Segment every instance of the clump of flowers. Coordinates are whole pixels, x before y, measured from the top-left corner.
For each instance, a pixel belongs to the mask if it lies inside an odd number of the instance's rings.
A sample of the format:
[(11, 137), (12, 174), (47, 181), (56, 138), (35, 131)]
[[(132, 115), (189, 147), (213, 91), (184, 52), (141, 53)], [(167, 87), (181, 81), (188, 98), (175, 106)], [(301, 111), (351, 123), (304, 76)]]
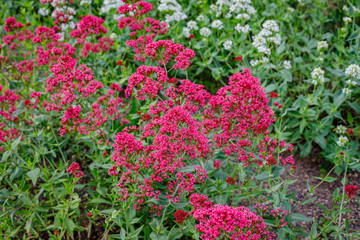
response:
[(351, 201), (354, 198), (358, 190), (358, 187), (355, 185), (347, 185), (346, 187), (345, 185), (345, 191), (347, 196)]
[(84, 174), (81, 170), (81, 168), (79, 164), (75, 162), (71, 164), (67, 170), (67, 172), (71, 173), (76, 178), (80, 178), (84, 176)]
[(197, 194), (192, 194), (190, 197), (190, 202), (193, 207), (192, 215), (198, 222), (196, 229), (203, 234), (201, 235), (202, 239), (211, 240), (219, 239), (222, 237), (226, 236), (231, 239), (273, 239), (274, 237), (267, 229), (267, 227), (263, 219), (250, 211), (248, 208), (242, 207), (233, 207), (219, 204), (215, 205), (204, 196)]

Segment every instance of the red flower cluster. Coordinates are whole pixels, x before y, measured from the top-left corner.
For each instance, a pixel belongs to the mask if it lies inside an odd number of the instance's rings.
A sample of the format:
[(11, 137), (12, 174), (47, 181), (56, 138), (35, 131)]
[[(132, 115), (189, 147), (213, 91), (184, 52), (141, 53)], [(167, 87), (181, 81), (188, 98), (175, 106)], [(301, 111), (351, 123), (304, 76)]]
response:
[(79, 164), (75, 162), (74, 163), (73, 162), (67, 170), (67, 172), (71, 173), (76, 178), (80, 178), (85, 175), (84, 174), (81, 170), (81, 168)]
[(181, 210), (177, 210), (174, 215), (175, 219), (176, 222), (180, 225), (182, 225), (185, 219), (186, 219), (190, 216), (188, 212)]
[(147, 44), (152, 43), (156, 35), (166, 34), (167, 30), (167, 24), (154, 19), (149, 17), (144, 17), (144, 15), (152, 9), (152, 5), (150, 3), (144, 2), (141, 0), (132, 1), (130, 0), (123, 0), (126, 4), (122, 6), (118, 9), (119, 14), (123, 14), (126, 16), (119, 18), (118, 29), (130, 28), (131, 32), (129, 35), (132, 39), (126, 41), (126, 46), (133, 47), (136, 54), (134, 57), (135, 60), (144, 61), (146, 57), (142, 56), (144, 49)]
[(77, 23), (76, 28), (70, 34), (72, 37), (77, 39), (77, 44), (83, 44), (82, 53), (83, 57), (87, 57), (90, 51), (94, 53), (102, 51), (104, 52), (108, 51), (113, 44), (113, 40), (109, 37), (102, 38), (101, 36), (99, 39), (99, 43), (95, 43), (87, 42), (86, 40), (89, 36), (93, 36), (105, 34), (109, 31), (103, 26), (104, 20), (101, 18), (90, 15), (87, 16), (83, 17), (81, 21)]
[(224, 234), (225, 234), (232, 239), (275, 239), (267, 229), (267, 227), (262, 217), (256, 215), (247, 208), (243, 207), (233, 207), (219, 204), (215, 205), (210, 201), (208, 201), (207, 197), (199, 194), (192, 194), (190, 197), (190, 202), (194, 209), (191, 214), (199, 223), (196, 227), (197, 231), (203, 233), (201, 238), (207, 240), (214, 240), (219, 239)]
[(354, 198), (358, 190), (358, 187), (355, 185), (348, 185), (346, 186), (345, 187), (345, 191), (347, 195), (350, 200)]

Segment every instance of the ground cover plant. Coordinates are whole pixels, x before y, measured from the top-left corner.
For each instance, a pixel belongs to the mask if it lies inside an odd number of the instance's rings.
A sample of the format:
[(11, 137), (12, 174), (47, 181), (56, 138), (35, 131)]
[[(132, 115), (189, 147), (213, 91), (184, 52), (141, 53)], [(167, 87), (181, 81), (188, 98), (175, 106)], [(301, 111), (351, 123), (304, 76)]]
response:
[[(359, 1), (262, 1), (240, 0), (197, 1), (87, 0), (31, 0), (25, 1), (4, 1), (0, 25), (0, 154), (1, 178), (0, 201), (1, 239), (360, 239), (358, 220), (347, 217), (349, 203), (359, 202), (357, 182), (349, 182), (348, 175), (360, 170), (359, 156), (360, 70), (358, 57), (360, 40), (359, 15)], [(292, 187), (299, 177), (294, 174), (297, 162), (312, 153), (313, 149), (320, 149), (323, 163), (322, 176), (311, 176), (319, 181), (313, 186), (307, 181), (307, 194), (301, 201), (296, 198), (297, 192)], [(325, 182), (333, 182), (341, 178), (341, 185), (329, 197), (332, 207), (317, 204), (315, 190)], [(299, 214), (299, 208), (313, 202), (323, 209), (326, 216), (317, 221), (316, 216)], [(304, 222), (311, 222), (311, 228), (305, 228)]]

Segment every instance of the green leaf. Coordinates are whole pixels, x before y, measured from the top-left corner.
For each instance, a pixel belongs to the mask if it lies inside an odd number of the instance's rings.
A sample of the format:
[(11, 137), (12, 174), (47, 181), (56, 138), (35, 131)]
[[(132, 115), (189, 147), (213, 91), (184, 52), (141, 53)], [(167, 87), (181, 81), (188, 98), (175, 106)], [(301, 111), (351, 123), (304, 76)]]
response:
[(71, 237), (74, 238), (74, 237), (73, 233), (76, 226), (72, 220), (67, 218), (66, 218), (64, 223), (67, 230)]
[(127, 211), (126, 210), (125, 215), (126, 221), (130, 222), (131, 221), (135, 218), (136, 214), (136, 212), (134, 208), (133, 207), (129, 207)]
[(136, 238), (140, 233), (144, 225), (142, 225), (142, 226), (138, 228), (132, 233), (131, 234), (131, 239), (134, 238)]
[(299, 146), (301, 150), (300, 157), (303, 158), (309, 155), (311, 151), (312, 147), (312, 142), (310, 141), (308, 142), (306, 142), (305, 145), (300, 145), (299, 143)]
[(92, 199), (89, 203), (93, 204), (97, 204), (102, 203), (110, 204), (112, 203), (102, 198), (95, 198), (97, 199)]
[(122, 228), (120, 234), (121, 239), (124, 240), (126, 239), (126, 232), (124, 228)]
[(10, 156), (11, 152), (11, 150), (8, 150), (4, 152), (2, 157), (2, 161), (6, 161), (9, 156)]
[(315, 137), (314, 141), (323, 149), (325, 149), (327, 144), (326, 143), (325, 138), (323, 136), (319, 136), (319, 135)]
[(297, 213), (293, 213), (291, 216), (293, 220), (302, 221), (309, 222), (313, 220), (314, 219), (309, 218), (302, 214)]
[(181, 202), (177, 203), (171, 203), (171, 206), (172, 204), (175, 208), (179, 209), (182, 209), (188, 205), (189, 205), (189, 202)]
[(269, 173), (266, 171), (264, 171), (262, 172), (256, 176), (255, 175), (255, 179), (260, 180), (264, 180), (269, 178)]
[(308, 199), (302, 203), (304, 205), (314, 201), (317, 197), (313, 197), (313, 198)]
[(317, 228), (315, 220), (311, 228), (311, 237), (316, 237), (317, 233)]
[(15, 168), (10, 177), (10, 182), (11, 182), (15, 179), (21, 176), (22, 174), (23, 176), (23, 171), (21, 167), (15, 167)]
[(272, 175), (271, 179), (273, 180), (278, 178), (285, 170), (285, 168), (280, 166), (273, 166), (272, 169), (271, 173)]
[(32, 170), (27, 173), (27, 177), (28, 175), (32, 181), (33, 185), (35, 186), (40, 173), (40, 168), (36, 168)]
[(19, 143), (20, 143), (22, 136), (21, 134), (17, 139), (12, 142), (11, 146), (11, 150), (15, 150)]
[(168, 235), (168, 240), (175, 240), (180, 238), (184, 235), (183, 234), (178, 227), (177, 229), (175, 225), (171, 230)]

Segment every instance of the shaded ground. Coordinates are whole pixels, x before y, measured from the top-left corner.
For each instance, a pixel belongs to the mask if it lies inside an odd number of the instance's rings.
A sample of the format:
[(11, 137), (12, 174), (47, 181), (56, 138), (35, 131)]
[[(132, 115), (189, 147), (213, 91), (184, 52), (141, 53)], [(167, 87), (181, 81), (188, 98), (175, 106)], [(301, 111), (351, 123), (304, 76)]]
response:
[[(304, 159), (297, 156), (295, 157), (296, 161), (296, 167), (297, 167), (293, 173), (298, 180), (292, 185), (290, 192), (298, 192), (295, 197), (296, 199), (300, 201), (307, 197), (307, 179), (310, 178), (310, 186), (314, 186), (322, 181), (314, 178), (316, 176), (323, 176), (320, 170), (324, 162), (319, 156), (319, 150), (314, 150), (312, 155)], [(315, 203), (324, 205), (331, 211), (333, 204), (333, 193), (337, 187), (340, 189), (340, 195), (342, 190), (342, 186), (341, 181), (343, 174), (337, 176), (334, 172), (329, 176), (338, 178), (334, 182), (330, 183), (326, 182), (322, 183), (318, 188), (316, 188), (312, 197), (316, 197), (318, 198), (311, 203), (304, 205), (298, 207), (296, 212), (303, 214), (308, 217), (313, 218), (319, 223), (321, 224), (322, 220), (325, 216), (323, 209), (316, 205)], [(346, 205), (346, 209), (352, 209), (347, 213), (342, 215), (343, 218), (352, 219), (358, 219), (355, 221), (350, 221), (350, 230), (356, 231), (360, 231), (360, 206), (359, 199), (356, 198)], [(360, 174), (357, 172), (347, 173), (348, 184), (360, 185)], [(305, 232), (309, 232), (311, 228), (312, 222), (300, 222), (298, 226), (306, 226)], [(328, 166), (323, 173), (327, 174), (331, 170), (332, 166)]]

